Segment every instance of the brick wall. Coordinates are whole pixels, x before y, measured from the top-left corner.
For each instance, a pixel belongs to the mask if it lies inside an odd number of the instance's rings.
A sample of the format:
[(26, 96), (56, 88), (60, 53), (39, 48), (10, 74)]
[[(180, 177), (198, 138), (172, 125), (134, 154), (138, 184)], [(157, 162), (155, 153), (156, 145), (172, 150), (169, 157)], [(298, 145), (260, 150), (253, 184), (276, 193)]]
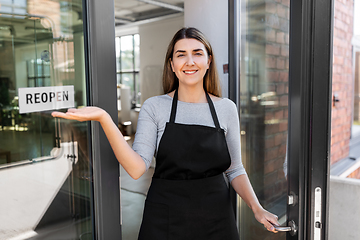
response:
[(333, 95), (337, 95), (340, 101), (332, 108), (331, 131), (331, 164), (332, 164), (348, 156), (349, 152), (349, 144), (351, 131), (352, 117), (353, 86), (352, 73), (352, 46), (351, 42), (353, 34), (353, 0), (335, 0), (334, 17), (333, 51), (333, 68), (332, 91)]
[(351, 178), (360, 179), (360, 168), (359, 168), (353, 172), (348, 176), (347, 177), (347, 178)]

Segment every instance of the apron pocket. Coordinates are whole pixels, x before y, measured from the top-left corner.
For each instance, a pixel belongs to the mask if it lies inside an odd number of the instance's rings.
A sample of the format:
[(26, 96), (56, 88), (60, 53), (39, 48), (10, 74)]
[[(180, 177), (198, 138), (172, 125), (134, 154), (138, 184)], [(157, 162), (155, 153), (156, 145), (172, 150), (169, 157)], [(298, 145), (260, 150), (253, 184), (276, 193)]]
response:
[(152, 239), (161, 240), (168, 240), (169, 220), (169, 210), (168, 206), (164, 204), (151, 202), (146, 199), (144, 209), (143, 218), (139, 234), (138, 240), (148, 240)]

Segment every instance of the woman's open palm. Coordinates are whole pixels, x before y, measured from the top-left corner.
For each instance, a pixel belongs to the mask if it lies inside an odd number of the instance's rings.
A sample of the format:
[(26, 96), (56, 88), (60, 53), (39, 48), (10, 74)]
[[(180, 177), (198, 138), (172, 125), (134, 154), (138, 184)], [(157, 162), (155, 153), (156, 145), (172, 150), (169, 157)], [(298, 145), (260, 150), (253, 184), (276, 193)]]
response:
[(101, 119), (106, 113), (103, 109), (96, 107), (85, 107), (80, 109), (76, 109), (70, 108), (66, 113), (60, 112), (52, 112), (52, 116), (54, 117), (58, 117), (72, 120), (83, 121), (100, 121)]

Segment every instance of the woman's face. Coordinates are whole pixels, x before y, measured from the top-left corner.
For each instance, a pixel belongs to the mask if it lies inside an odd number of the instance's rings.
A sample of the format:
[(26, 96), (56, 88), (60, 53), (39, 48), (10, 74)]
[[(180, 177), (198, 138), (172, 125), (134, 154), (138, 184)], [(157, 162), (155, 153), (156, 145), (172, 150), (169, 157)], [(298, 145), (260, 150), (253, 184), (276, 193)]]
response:
[(172, 69), (174, 73), (175, 73), (179, 80), (179, 85), (184, 84), (190, 86), (203, 86), (203, 78), (206, 72), (209, 67), (211, 60), (211, 56), (208, 56), (205, 46), (199, 41), (195, 39), (182, 39), (176, 42), (171, 62)]

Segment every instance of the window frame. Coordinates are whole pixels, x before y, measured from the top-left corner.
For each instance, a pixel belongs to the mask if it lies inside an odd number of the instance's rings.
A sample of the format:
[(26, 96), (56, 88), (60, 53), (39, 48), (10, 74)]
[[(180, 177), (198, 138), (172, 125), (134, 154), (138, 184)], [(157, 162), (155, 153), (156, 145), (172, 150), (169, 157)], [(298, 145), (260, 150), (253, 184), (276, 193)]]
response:
[[(134, 34), (129, 34), (118, 36), (115, 37), (119, 39), (119, 49), (116, 49), (117, 53), (119, 53), (119, 58), (118, 58), (116, 63), (119, 67), (115, 68), (117, 69), (116, 74), (119, 81), (117, 84), (123, 85), (123, 75), (127, 74), (131, 74), (134, 88), (131, 92), (132, 97), (131, 102), (131, 108), (133, 109), (141, 106), (140, 101), (140, 96), (141, 92), (139, 88), (138, 89), (138, 84), (140, 80), (140, 66), (138, 70), (136, 67), (136, 59), (135, 46), (136, 48), (135, 41), (135, 36), (136, 34), (139, 38), (140, 41), (140, 37), (138, 33), (132, 33)], [(121, 38), (125, 37), (129, 37), (130, 35), (132, 38), (132, 69), (130, 70), (122, 70), (122, 52), (123, 52), (121, 48)], [(140, 47), (140, 42), (139, 40), (139, 46), (137, 47)], [(140, 53), (138, 57), (139, 59), (140, 57)]]

